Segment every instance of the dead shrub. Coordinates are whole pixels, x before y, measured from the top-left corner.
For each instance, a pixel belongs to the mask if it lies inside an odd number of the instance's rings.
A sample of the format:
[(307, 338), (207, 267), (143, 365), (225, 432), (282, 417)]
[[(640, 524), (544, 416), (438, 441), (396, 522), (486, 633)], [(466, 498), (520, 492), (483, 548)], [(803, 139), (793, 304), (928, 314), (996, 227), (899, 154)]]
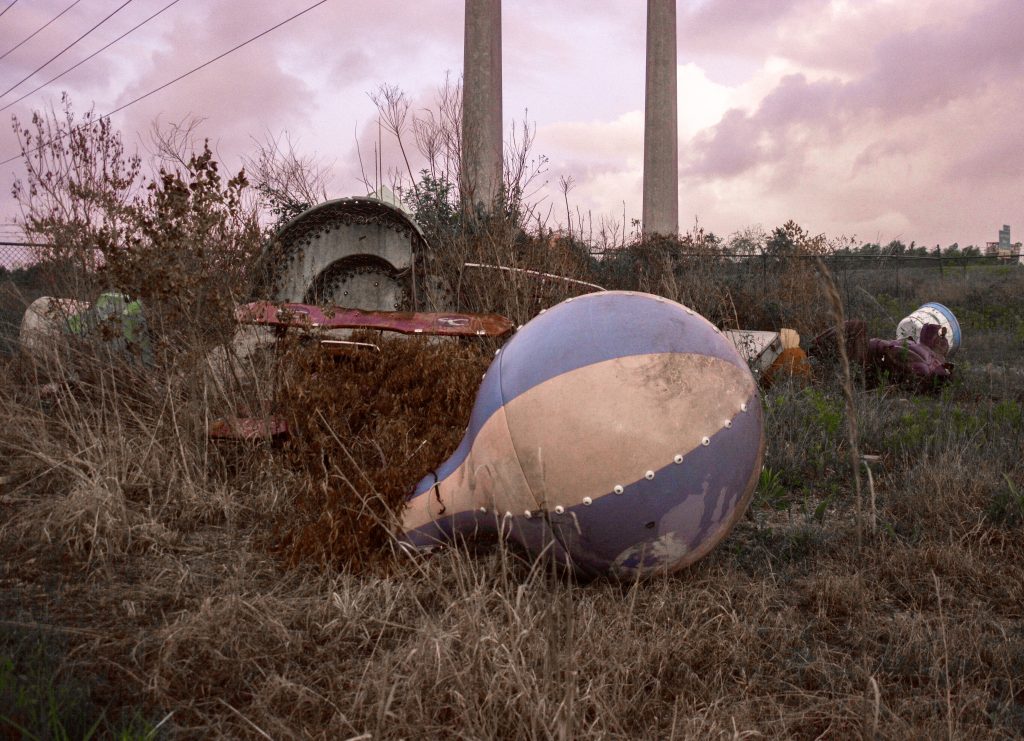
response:
[(280, 549), (289, 563), (310, 562), (337, 567), (360, 569), (379, 561), (386, 554), (406, 499), (417, 482), (444, 461), (455, 450), (465, 430), (480, 381), (493, 353), (492, 343), (381, 337), (374, 333), (360, 333), (351, 339), (375, 344), (380, 351), (353, 348), (345, 357), (332, 358), (316, 345), (295, 344), (283, 351), (279, 395), (280, 409), (294, 433), (282, 449), (285, 464), (302, 473), (303, 482), (287, 518), (279, 523)]

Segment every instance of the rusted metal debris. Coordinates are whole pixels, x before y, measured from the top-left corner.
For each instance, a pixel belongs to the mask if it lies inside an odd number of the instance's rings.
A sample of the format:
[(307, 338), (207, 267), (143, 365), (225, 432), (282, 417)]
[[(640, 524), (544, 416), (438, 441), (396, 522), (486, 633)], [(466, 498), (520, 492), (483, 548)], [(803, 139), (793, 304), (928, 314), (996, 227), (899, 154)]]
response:
[(449, 312), (422, 312), (370, 311), (335, 306), (323, 307), (297, 303), (277, 303), (266, 301), (258, 301), (236, 307), (236, 320), (243, 323), (280, 327), (293, 327), (309, 329), (363, 329), (389, 331), (410, 335), (423, 335), (460, 337), (481, 336), (502, 337), (515, 327), (509, 318), (495, 314), (469, 314)]
[[(322, 307), (307, 304), (258, 301), (236, 307), (235, 318), (240, 323), (285, 329), (289, 328), (330, 330), (361, 329), (388, 331), (411, 335), (459, 337), (501, 337), (511, 332), (514, 326), (510, 319), (496, 314), (433, 313), (423, 312), (371, 311), (336, 306)], [(234, 417), (215, 420), (209, 425), (208, 434), (212, 439), (251, 441), (282, 438), (290, 434), (287, 424), (283, 419), (271, 416), (267, 418)], [(321, 339), (320, 346), (328, 355), (337, 356), (356, 351), (380, 352), (380, 347), (372, 343), (330, 338)]]
[[(861, 366), (869, 383), (876, 384), (885, 378), (892, 382), (917, 390), (936, 390), (950, 380), (955, 366), (945, 358), (950, 346), (941, 326), (928, 323), (921, 328), (919, 341), (909, 338), (887, 340), (876, 338), (868, 339), (866, 323), (860, 320), (848, 320), (843, 327), (847, 354), (851, 363)], [(810, 355), (822, 361), (834, 361), (837, 354), (837, 328), (833, 327), (815, 337), (810, 346)]]

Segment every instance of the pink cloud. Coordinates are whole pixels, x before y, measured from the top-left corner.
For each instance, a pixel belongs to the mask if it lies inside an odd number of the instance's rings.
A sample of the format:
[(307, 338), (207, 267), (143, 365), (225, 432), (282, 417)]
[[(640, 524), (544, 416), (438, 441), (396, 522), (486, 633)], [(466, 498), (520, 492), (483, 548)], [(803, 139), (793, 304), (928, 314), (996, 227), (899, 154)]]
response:
[[(990, 221), (1021, 221), (1020, 150), (1015, 125), (1023, 113), (1024, 7), (1019, 0), (981, 0), (968, 4), (945, 0), (697, 0), (679, 5), (679, 60), (692, 87), (680, 91), (681, 113), (696, 105), (708, 114), (689, 118), (681, 138), (681, 220), (687, 224), (694, 213), (717, 232), (728, 233), (753, 222), (770, 224), (793, 217), (834, 232), (898, 229), (966, 243)], [(423, 106), (447, 72), (460, 76), (462, 59), (462, 3), (451, 0), (333, 2), (117, 115), (114, 122), (130, 145), (145, 141), (151, 120), (178, 121), (190, 113), (206, 119), (199, 133), (212, 139), (227, 171), (237, 169), (257, 138), (287, 130), (307, 151), (335, 164), (332, 196), (362, 192), (354, 143), (359, 140), (368, 167), (376, 137), (375, 110), (365, 94), (381, 83), (397, 84)], [(527, 110), (539, 127), (535, 151), (551, 157), (549, 182), (572, 175), (577, 184), (570, 197), (584, 210), (606, 210), (621, 221), (623, 200), (631, 217), (640, 211), (645, 4), (618, 0), (520, 0), (504, 3), (505, 121)], [(225, 0), (206, 4), (182, 3), (46, 91), (11, 109), (23, 120), (66, 88), (79, 109), (109, 111), (302, 8), (266, 0)], [(86, 2), (5, 61), (0, 76), (13, 82), (118, 4), (120, 0)], [(65, 7), (64, 0), (36, 0), (16, 5), (4, 19), (12, 44)], [(61, 62), (76, 61), (152, 12), (162, 0), (148, 0), (131, 5)], [(5, 165), (0, 217), (8, 221), (14, 208), (6, 194), (17, 164)], [(393, 144), (385, 143), (385, 168), (405, 166)], [(0, 128), (0, 160), (14, 153), (14, 138)], [(693, 80), (704, 80), (710, 91), (693, 89)]]
[(808, 129), (834, 135), (845, 127), (862, 125), (869, 120), (889, 121), (917, 116), (961, 98), (971, 98), (986, 87), (1015, 76), (1024, 66), (1018, 40), (1024, 38), (1024, 7), (1015, 0), (1001, 0), (985, 6), (964, 24), (954, 27), (930, 26), (883, 37), (870, 52), (870, 64), (860, 77), (847, 82), (837, 78), (812, 80), (801, 74), (786, 75), (751, 114), (736, 109), (727, 113), (716, 127), (701, 134), (694, 143), (683, 171), (687, 176), (736, 177), (754, 167), (801, 155), (801, 134)]

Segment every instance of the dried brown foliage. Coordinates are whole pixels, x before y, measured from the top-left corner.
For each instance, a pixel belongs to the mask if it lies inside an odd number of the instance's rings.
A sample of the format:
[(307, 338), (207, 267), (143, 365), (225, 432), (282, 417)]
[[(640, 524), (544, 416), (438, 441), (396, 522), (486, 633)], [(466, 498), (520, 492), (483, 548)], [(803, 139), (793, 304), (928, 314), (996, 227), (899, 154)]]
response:
[(279, 405), (293, 433), (282, 449), (282, 463), (302, 476), (293, 506), (278, 524), (281, 535), (277, 546), (290, 564), (308, 563), (360, 571), (386, 558), (406, 499), (419, 479), (441, 464), (455, 450), (467, 425), (481, 377), (490, 361), (489, 343), (385, 337), (363, 332), (350, 339), (373, 344), (380, 350), (354, 347), (333, 358), (313, 343), (284, 349), (280, 378)]
[[(404, 493), (457, 445), (492, 346), (366, 338), (381, 348), (335, 361), (302, 345), (248, 360), (224, 347), (217, 375), (196, 344), (156, 368), (141, 368), (98, 343), (67, 343), (56, 363), (4, 362), (0, 378), (0, 659), (18, 636), (31, 635), (62, 650), (49, 676), (75, 682), (111, 717), (137, 709), (168, 738), (691, 738), (695, 737), (1010, 738), (1024, 735), (1024, 375), (1020, 374), (1019, 273), (1005, 278), (1006, 296), (989, 306), (958, 280), (929, 284), (926, 298), (950, 304), (966, 328), (957, 382), (935, 397), (913, 398), (894, 388), (851, 389), (858, 425), (850, 440), (843, 427), (850, 410), (838, 385), (777, 384), (766, 394), (767, 468), (749, 515), (710, 556), (681, 574), (642, 584), (573, 583), (498, 546), (482, 554), (453, 549), (425, 560), (390, 560), (387, 542)], [(520, 321), (578, 289), (513, 271), (472, 278), (460, 263), (471, 260), (590, 278), (603, 272), (572, 243), (525, 240), (518, 225), (498, 222), (442, 246), (438, 259), (470, 309), (502, 311)], [(620, 287), (663, 290), (724, 322), (751, 320), (742, 300), (772, 285), (745, 288), (719, 254), (707, 257), (705, 274), (687, 270), (671, 245), (624, 250)], [(281, 450), (265, 442), (215, 446), (204, 434), (214, 416), (283, 412), (299, 436)], [(872, 528), (858, 544), (853, 477), (845, 455), (854, 444), (872, 456)], [(882, 317), (905, 308), (880, 295), (872, 297)], [(787, 306), (761, 319), (791, 325)], [(984, 343), (1013, 351), (994, 356)]]

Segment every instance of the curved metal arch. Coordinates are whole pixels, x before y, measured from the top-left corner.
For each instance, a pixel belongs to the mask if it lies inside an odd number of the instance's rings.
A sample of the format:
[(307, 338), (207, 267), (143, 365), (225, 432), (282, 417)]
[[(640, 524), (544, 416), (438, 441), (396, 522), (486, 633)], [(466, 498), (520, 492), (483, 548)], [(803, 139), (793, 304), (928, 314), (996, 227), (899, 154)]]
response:
[[(414, 268), (430, 250), (422, 230), (409, 214), (396, 205), (372, 196), (334, 199), (313, 206), (286, 223), (269, 242), (263, 252), (263, 280), (258, 292), (279, 300), (300, 301), (312, 287), (314, 281), (328, 266), (367, 252), (389, 264), (393, 273), (403, 273)], [(345, 242), (332, 237), (331, 232), (351, 230), (364, 233), (352, 240), (364, 240), (367, 234), (364, 228), (375, 228), (385, 234), (389, 232), (399, 237), (384, 238), (374, 248), (368, 243)], [(392, 308), (367, 306), (359, 308)], [(411, 288), (415, 299), (415, 286)]]
[(404, 210), (373, 196), (356, 196), (329, 200), (311, 207), (286, 223), (276, 234), (273, 241), (286, 245), (301, 241), (325, 222), (360, 223), (375, 223), (393, 227), (399, 231), (408, 231), (415, 235), (424, 246), (427, 242), (425, 235), (421, 228)]
[(411, 269), (398, 270), (386, 260), (375, 254), (354, 254), (340, 258), (323, 269), (313, 280), (302, 299), (304, 303), (318, 305), (327, 304), (346, 305), (341, 293), (342, 289), (341, 284), (360, 275), (370, 275), (390, 284), (396, 295), (398, 302), (391, 305), (379, 305), (378, 310), (396, 310), (407, 309), (411, 300), (409, 276)]

